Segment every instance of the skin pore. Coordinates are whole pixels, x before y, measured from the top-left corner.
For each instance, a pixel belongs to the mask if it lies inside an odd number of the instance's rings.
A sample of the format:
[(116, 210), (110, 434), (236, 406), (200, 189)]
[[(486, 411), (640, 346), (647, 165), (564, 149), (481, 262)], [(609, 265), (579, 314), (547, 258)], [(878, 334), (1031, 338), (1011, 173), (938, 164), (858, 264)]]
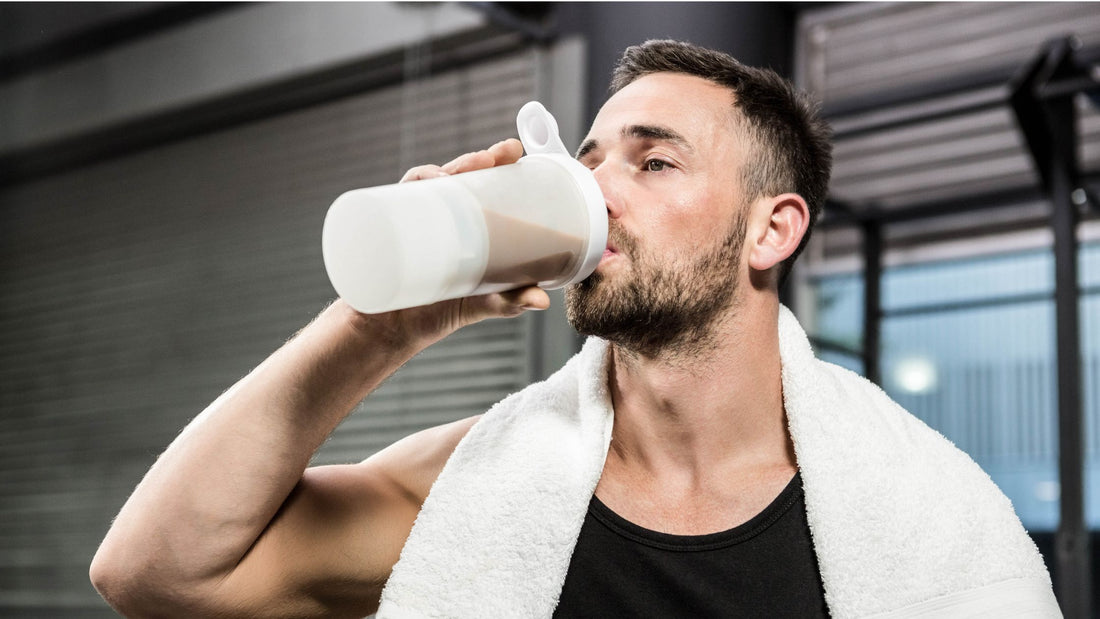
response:
[(609, 248), (592, 279), (568, 291), (568, 317), (581, 332), (599, 335), (613, 342), (609, 381), (615, 412), (612, 443), (596, 495), (614, 511), (641, 526), (674, 534), (703, 534), (729, 529), (751, 518), (776, 497), (797, 470), (783, 410), (777, 330), (777, 298), (772, 267), (793, 250), (804, 229), (804, 201), (789, 195), (768, 198), (743, 195), (740, 170), (753, 149), (739, 128), (732, 91), (703, 79), (682, 74), (658, 73), (639, 78), (615, 94), (602, 109), (579, 153), (579, 160), (594, 171), (607, 200), (610, 225)]

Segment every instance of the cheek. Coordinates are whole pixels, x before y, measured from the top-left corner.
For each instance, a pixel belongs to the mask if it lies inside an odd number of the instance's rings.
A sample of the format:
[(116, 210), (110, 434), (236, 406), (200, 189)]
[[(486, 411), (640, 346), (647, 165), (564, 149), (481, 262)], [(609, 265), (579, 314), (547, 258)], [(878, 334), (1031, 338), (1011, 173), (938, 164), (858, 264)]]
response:
[(679, 241), (690, 252), (692, 247), (697, 249), (711, 247), (717, 239), (724, 237), (736, 212), (732, 205), (732, 198), (727, 194), (696, 189), (695, 191), (685, 191), (672, 198), (668, 204), (665, 220), (661, 224), (666, 233)]

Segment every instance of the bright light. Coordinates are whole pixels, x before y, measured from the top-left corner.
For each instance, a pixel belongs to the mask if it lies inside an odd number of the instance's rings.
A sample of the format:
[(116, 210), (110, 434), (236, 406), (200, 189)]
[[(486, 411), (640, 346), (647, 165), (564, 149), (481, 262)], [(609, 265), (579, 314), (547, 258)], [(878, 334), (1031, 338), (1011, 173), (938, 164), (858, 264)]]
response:
[(1034, 490), (1035, 496), (1038, 500), (1045, 502), (1052, 502), (1057, 501), (1060, 497), (1060, 483), (1057, 481), (1042, 481), (1035, 484)]
[(932, 361), (925, 357), (914, 356), (903, 359), (896, 364), (894, 370), (894, 381), (901, 390), (911, 394), (921, 394), (929, 392), (937, 386), (937, 373), (936, 368)]

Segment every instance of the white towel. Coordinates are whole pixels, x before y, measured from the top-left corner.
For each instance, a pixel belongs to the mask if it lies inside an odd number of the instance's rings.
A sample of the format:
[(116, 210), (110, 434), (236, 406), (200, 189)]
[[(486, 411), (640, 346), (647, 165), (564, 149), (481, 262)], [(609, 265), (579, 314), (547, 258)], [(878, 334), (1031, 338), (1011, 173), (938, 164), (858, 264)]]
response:
[[(832, 617), (1061, 617), (1043, 560), (1019, 521), (1008, 499), (970, 458), (887, 397), (879, 388), (854, 373), (814, 359), (807, 339), (791, 312), (781, 307), (779, 324), (784, 402), (804, 488), (807, 516), (829, 608)], [(591, 337), (580, 352), (553, 376), (499, 402), (469, 431), (445, 466), (424, 505), (385, 588), (378, 616), (382, 619), (432, 617), (550, 617), (556, 605), (576, 541), (603, 466), (610, 441), (613, 411), (606, 386), (608, 345)]]

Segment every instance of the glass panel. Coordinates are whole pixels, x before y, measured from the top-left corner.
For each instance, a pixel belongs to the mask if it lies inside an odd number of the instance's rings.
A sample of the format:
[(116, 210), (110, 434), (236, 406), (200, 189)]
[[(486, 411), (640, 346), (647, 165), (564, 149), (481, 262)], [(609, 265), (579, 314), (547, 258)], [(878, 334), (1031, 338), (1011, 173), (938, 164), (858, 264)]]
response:
[[(885, 390), (902, 405), (970, 454), (990, 475), (1013, 502), (1026, 527), (1033, 531), (1053, 531), (1058, 524), (1059, 492), (1057, 461), (1057, 389), (1052, 255), (1048, 250), (948, 262), (940, 262), (887, 269), (883, 276), (882, 373)], [(1086, 517), (1090, 528), (1100, 528), (1100, 244), (1094, 243), (1081, 247), (1083, 380), (1086, 421)], [(860, 372), (862, 363), (858, 356), (843, 353), (826, 344), (839, 343), (858, 350), (862, 333), (862, 276), (858, 273), (817, 278), (811, 285), (818, 304), (812, 329), (820, 358)]]
[(1053, 257), (1049, 252), (1043, 251), (990, 257), (956, 262), (937, 262), (887, 269), (882, 284), (882, 307), (885, 312), (938, 305), (972, 302), (1023, 295), (1053, 294)]
[(1100, 529), (1100, 243), (1082, 246), (1080, 256), (1080, 278), (1085, 294), (1082, 298), (1080, 308), (1082, 339), (1084, 396), (1083, 403), (1085, 410), (1086, 450), (1085, 491), (1086, 521), (1090, 529)]
[[(851, 351), (859, 351), (862, 344), (863, 281), (861, 273), (852, 273), (818, 278), (811, 283), (811, 290), (815, 299), (816, 311), (813, 324), (806, 327), (812, 338), (818, 338), (825, 342), (838, 345)], [(818, 345), (816, 351), (820, 355), (826, 351)]]
[[(1081, 246), (1079, 258), (1079, 277), (1082, 287), (1091, 293), (1100, 293), (1100, 290), (1091, 290), (1100, 287), (1100, 242)], [(1095, 344), (1097, 340), (1094, 339), (1090, 341)], [(1088, 313), (1084, 316), (1091, 316)]]
[(1054, 530), (1058, 521), (1057, 435), (1052, 301), (1044, 301), (888, 318), (883, 323), (882, 373), (885, 390), (901, 405), (947, 437), (977, 462), (1012, 500), (1025, 526), (1032, 530)]

